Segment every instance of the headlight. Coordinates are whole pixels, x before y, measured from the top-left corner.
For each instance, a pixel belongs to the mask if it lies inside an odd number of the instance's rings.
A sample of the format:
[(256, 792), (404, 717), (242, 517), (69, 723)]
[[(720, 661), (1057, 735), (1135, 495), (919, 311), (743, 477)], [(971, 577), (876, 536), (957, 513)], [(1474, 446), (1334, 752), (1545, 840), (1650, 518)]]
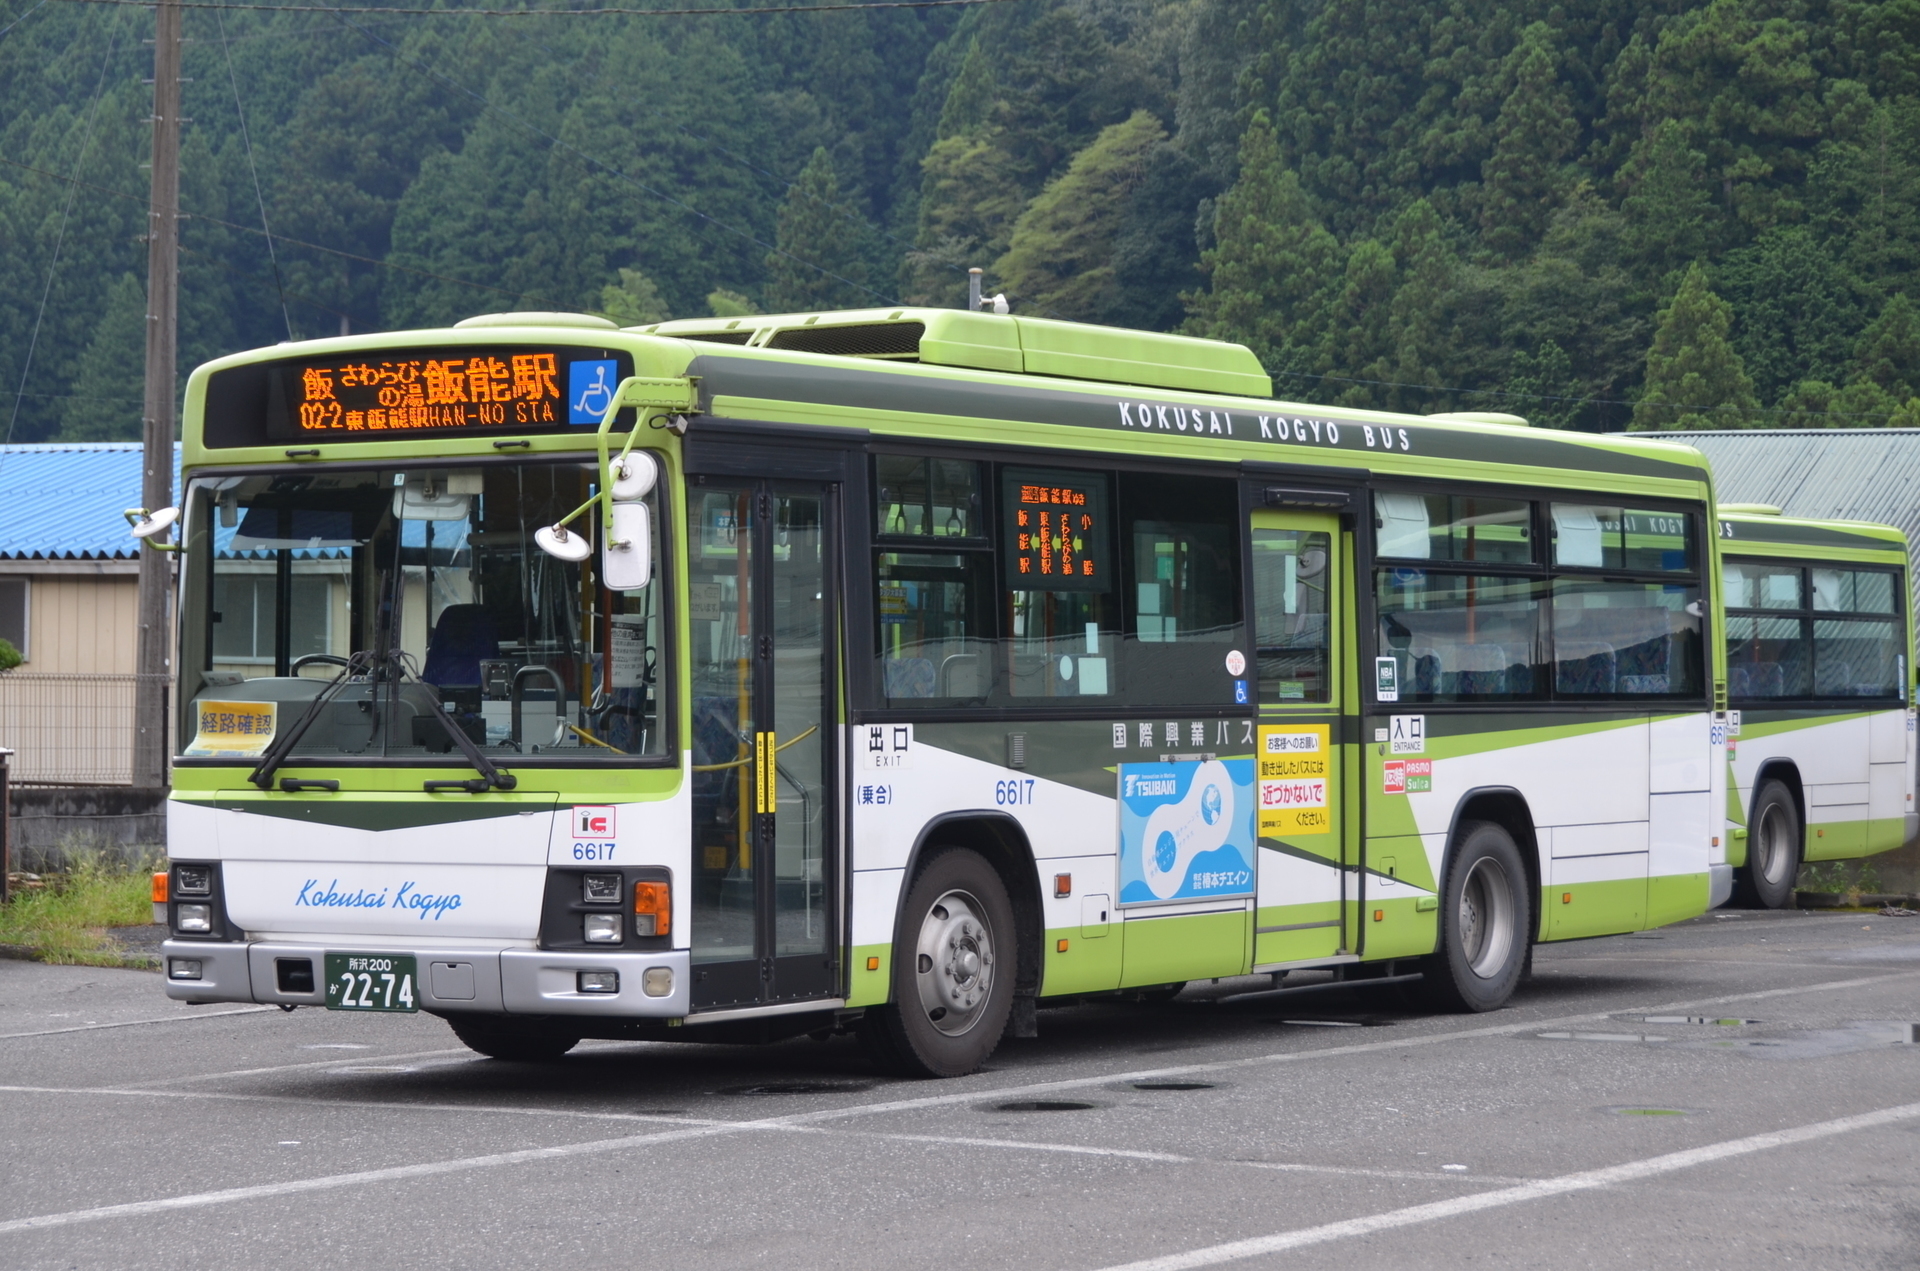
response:
[(577, 974), (577, 991), (583, 994), (617, 994), (619, 990), (619, 973), (610, 971), (582, 971)]
[(202, 980), (202, 961), (198, 959), (169, 958), (169, 978), (177, 980)]
[(184, 903), (176, 905), (175, 918), (176, 929), (182, 932), (194, 932), (205, 933), (211, 931), (211, 907), (207, 904), (189, 904)]
[(618, 914), (589, 914), (584, 916), (584, 938), (586, 942), (601, 943), (619, 943), (623, 937), (622, 916)]
[(206, 865), (175, 865), (174, 870), (174, 892), (180, 896), (208, 896), (211, 890), (211, 868)]
[(583, 901), (588, 904), (619, 904), (622, 898), (622, 877), (618, 874), (585, 874), (583, 878)]

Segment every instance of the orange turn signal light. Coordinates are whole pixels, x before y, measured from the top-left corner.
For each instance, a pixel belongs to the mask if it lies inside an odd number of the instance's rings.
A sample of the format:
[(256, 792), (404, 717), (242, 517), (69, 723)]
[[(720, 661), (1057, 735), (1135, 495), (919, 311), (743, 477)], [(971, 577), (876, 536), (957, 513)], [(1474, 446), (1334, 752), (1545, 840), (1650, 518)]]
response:
[(1384, 920), (1384, 910), (1380, 909), (1376, 909), (1373, 913), (1373, 921), (1379, 922)]
[(671, 934), (671, 886), (666, 882), (641, 880), (634, 884), (634, 935), (639, 936), (659, 936)]
[(877, 971), (880, 967), (880, 958), (876, 956), (870, 956), (867, 960), (866, 966), (868, 971)]
[(1562, 904), (1570, 904), (1572, 899), (1571, 892), (1563, 892), (1562, 899)]
[(155, 871), (151, 877), (151, 896), (153, 904), (164, 904), (168, 902), (169, 896), (169, 881), (170, 875), (168, 871)]
[(1058, 940), (1056, 947), (1057, 952), (1062, 953), (1068, 951), (1069, 945), (1069, 940), (1063, 938)]
[(1054, 894), (1056, 898), (1065, 898), (1071, 895), (1072, 887), (1072, 881), (1070, 872), (1054, 875)]

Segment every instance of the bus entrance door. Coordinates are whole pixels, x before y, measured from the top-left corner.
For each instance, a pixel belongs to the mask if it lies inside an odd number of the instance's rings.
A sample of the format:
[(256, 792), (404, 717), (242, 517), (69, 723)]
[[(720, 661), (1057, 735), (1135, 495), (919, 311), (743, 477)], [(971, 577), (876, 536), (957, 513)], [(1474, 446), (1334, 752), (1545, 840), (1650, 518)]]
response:
[(1341, 743), (1340, 711), (1348, 689), (1334, 671), (1343, 664), (1351, 589), (1346, 579), (1346, 552), (1337, 517), (1323, 513), (1257, 509), (1251, 519), (1250, 558), (1252, 562), (1259, 718), (1256, 746), (1258, 801), (1257, 899), (1253, 957), (1255, 971), (1334, 956), (1345, 951), (1343, 893), (1347, 818), (1342, 814)]
[(689, 488), (690, 667), (692, 684), (692, 1004), (695, 1009), (829, 997), (834, 985), (827, 803), (832, 639), (828, 638), (826, 487), (815, 484), (695, 477)]

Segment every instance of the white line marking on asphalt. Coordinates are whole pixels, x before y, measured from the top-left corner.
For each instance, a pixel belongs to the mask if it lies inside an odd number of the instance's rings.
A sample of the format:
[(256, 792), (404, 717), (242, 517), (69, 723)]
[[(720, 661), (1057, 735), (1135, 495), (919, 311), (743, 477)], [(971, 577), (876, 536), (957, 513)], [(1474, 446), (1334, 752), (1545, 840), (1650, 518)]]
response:
[(319, 1110), (342, 1109), (367, 1109), (393, 1113), (418, 1112), (446, 1112), (538, 1117), (566, 1120), (599, 1120), (696, 1126), (736, 1126), (744, 1123), (726, 1119), (697, 1117), (685, 1114), (611, 1112), (519, 1107), (504, 1105), (402, 1102), (393, 1100), (360, 1100), (222, 1092), (180, 1091), (134, 1087), (104, 1087), (76, 1088), (0, 1085), (0, 1093), (51, 1095), (110, 1096), (220, 1102), (227, 1101), (302, 1106)]
[[(682, 1130), (319, 1177), (0, 1221), (0, 1234), (345, 1187), (622, 1150), (629, 1148), (757, 1130), (784, 1130), (830, 1120), (940, 1107), (1021, 1093), (1034, 1093), (1407, 1048), (1550, 1028), (1626, 1013), (1645, 1014), (1676, 1013), (1713, 1003), (1756, 1000), (1791, 994), (1862, 987), (1920, 975), (1920, 970), (1805, 986), (1699, 998), (1656, 1006), (1620, 1008), (1574, 1016), (1363, 1043), (1118, 1074), (1110, 1074), (836, 1108), (751, 1121), (702, 1124)], [(338, 1060), (206, 1076), (239, 1075), (302, 1068), (341, 1066)]]
[(245, 1006), (233, 1009), (192, 1014), (93, 1024), (35, 1031), (0, 1034), (0, 1040), (6, 1040), (145, 1025), (195, 1021), (209, 1018), (276, 1011), (276, 1006)]
[(1262, 1237), (1257, 1237), (1110, 1267), (1103, 1271), (1185, 1271), (1390, 1230), (1529, 1201), (1640, 1180), (1748, 1154), (1920, 1118), (1920, 1102), (1741, 1138), (1614, 1166), (1519, 1184), (1515, 1186)]
[(1433, 1182), (1462, 1182), (1479, 1185), (1494, 1184), (1524, 1184), (1536, 1180), (1490, 1175), (1475, 1176), (1467, 1174), (1336, 1166), (1315, 1164), (1250, 1161), (1238, 1161), (1237, 1164), (1285, 1172), (1312, 1173)]

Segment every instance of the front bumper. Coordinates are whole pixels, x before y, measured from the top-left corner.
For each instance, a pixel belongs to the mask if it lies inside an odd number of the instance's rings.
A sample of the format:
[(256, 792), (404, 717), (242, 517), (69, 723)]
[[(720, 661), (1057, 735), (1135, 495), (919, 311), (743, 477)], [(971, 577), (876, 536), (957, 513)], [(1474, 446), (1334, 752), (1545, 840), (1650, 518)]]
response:
[[(492, 1013), (585, 1016), (605, 1018), (684, 1018), (689, 1012), (689, 950), (648, 953), (514, 949), (406, 948), (404, 942), (371, 940), (335, 946), (333, 951), (413, 954), (419, 966), (418, 1001), (421, 1009), (435, 1013)], [(267, 941), (245, 943), (169, 940), (161, 946), (168, 998), (192, 1003), (247, 1002), (282, 1005), (324, 1006), (324, 956), (329, 947), (306, 943)], [(283, 960), (310, 963), (313, 991), (282, 991), (277, 963)], [(577, 990), (577, 974), (583, 971), (618, 972), (619, 992), (584, 994)], [(660, 997), (644, 991), (644, 972), (664, 968), (672, 974), (671, 990)], [(175, 978), (183, 960), (199, 963), (199, 979)]]

